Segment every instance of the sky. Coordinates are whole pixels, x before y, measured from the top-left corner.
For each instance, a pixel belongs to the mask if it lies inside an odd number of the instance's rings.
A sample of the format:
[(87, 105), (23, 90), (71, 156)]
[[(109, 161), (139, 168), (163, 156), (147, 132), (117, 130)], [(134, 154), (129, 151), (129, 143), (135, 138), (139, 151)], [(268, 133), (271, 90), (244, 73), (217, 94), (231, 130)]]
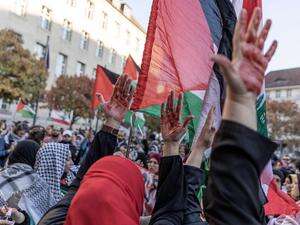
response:
[[(277, 51), (269, 66), (268, 71), (299, 67), (300, 67), (300, 0), (263, 0), (263, 9), (264, 19), (269, 18), (273, 20), (273, 24), (271, 32), (267, 42), (267, 46), (275, 39), (279, 42), (279, 46)], [(146, 29), (148, 22), (151, 5), (151, 0), (123, 0), (130, 5), (133, 11), (134, 16)]]

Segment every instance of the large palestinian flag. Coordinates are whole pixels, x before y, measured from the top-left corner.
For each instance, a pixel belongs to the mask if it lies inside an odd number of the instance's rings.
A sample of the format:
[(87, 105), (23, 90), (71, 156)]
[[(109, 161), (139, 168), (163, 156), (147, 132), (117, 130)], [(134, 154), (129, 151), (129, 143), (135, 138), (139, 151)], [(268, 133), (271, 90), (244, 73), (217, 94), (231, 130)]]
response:
[(221, 116), (221, 107), (220, 103), (223, 95), (223, 81), (222, 77), (211, 61), (211, 56), (218, 52), (231, 57), (231, 40), (236, 20), (235, 12), (230, 0), (205, 1), (201, 0), (187, 0), (183, 2), (180, 0), (154, 0), (151, 12), (142, 64), (135, 97), (132, 108), (135, 110), (143, 111), (155, 116), (160, 116), (160, 104), (165, 101), (170, 91), (174, 89), (177, 93), (184, 92), (184, 105), (183, 116), (193, 114), (195, 118), (189, 127), (189, 141), (191, 144), (202, 117), (206, 117), (207, 113), (212, 105), (216, 106), (216, 116), (219, 124)]

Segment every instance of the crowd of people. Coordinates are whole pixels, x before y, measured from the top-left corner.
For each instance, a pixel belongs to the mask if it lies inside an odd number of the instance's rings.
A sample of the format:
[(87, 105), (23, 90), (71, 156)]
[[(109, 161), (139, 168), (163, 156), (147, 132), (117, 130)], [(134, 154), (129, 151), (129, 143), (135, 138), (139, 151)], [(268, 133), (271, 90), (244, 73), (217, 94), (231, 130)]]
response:
[[(0, 173), (0, 224), (42, 225), (53, 224), (79, 225), (88, 224), (117, 225), (135, 225), (139, 224), (162, 225), (192, 225), (283, 224), (300, 224), (299, 210), (292, 215), (270, 214), (266, 215), (264, 208), (265, 203), (261, 189), (260, 175), (268, 162), (272, 160), (274, 176), (278, 189), (290, 196), (295, 203), (300, 200), (300, 163), (287, 157), (280, 159), (273, 155), (278, 145), (257, 133), (256, 98), (260, 92), (267, 66), (276, 50), (277, 43), (273, 42), (268, 51), (263, 53), (264, 44), (271, 26), (269, 20), (260, 32), (261, 10), (256, 9), (247, 27), (247, 13), (243, 10), (237, 24), (233, 44), (233, 57), (232, 61), (218, 54), (213, 59), (221, 68), (227, 83), (227, 95), (223, 110), (223, 120), (220, 128), (216, 129), (214, 125), (214, 106), (209, 112), (202, 131), (190, 148), (183, 140), (188, 126), (193, 117), (188, 115), (182, 122), (181, 114), (182, 108), (182, 94), (172, 91), (161, 108), (160, 133), (152, 133), (130, 139), (119, 129), (126, 112), (130, 107), (134, 92), (131, 83), (131, 79), (124, 75), (119, 78), (115, 86), (113, 95), (108, 103), (103, 104), (106, 119), (100, 131), (86, 130), (64, 130), (55, 126), (30, 126), (26, 121), (9, 124), (2, 120), (0, 124), (0, 157), (2, 169)], [(209, 172), (203, 166), (204, 152), (212, 147), (209, 163)]]

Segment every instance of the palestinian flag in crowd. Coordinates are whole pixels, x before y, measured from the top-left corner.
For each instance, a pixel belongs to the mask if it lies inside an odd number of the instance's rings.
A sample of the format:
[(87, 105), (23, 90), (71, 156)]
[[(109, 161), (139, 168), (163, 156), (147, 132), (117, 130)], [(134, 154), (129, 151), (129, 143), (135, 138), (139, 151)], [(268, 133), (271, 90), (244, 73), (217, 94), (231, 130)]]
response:
[(92, 101), (91, 106), (92, 110), (96, 110), (101, 103), (100, 101), (99, 94), (100, 96), (101, 94), (105, 101), (109, 101), (113, 93), (114, 84), (115, 84), (119, 76), (119, 75), (103, 67), (98, 65), (96, 71), (96, 77), (93, 90)]
[[(101, 66), (98, 66), (97, 69), (96, 74), (96, 78), (93, 91), (93, 95), (91, 107), (95, 111), (99, 106), (101, 104), (100, 100), (98, 96), (101, 95), (105, 101), (105, 102), (109, 101), (113, 93), (113, 89), (115, 84), (117, 80), (120, 75), (117, 74)], [(131, 77), (136, 74), (136, 76), (138, 76), (139, 70), (139, 68), (132, 58), (129, 55), (129, 58), (126, 63), (127, 67), (125, 65), (124, 73), (125, 73)], [(144, 117), (142, 113), (136, 112), (135, 115), (136, 115), (136, 119), (134, 123), (134, 127), (139, 127), (141, 130), (145, 123), (145, 121)], [(133, 113), (134, 112), (130, 111), (126, 114), (124, 121), (125, 124), (129, 126), (131, 125), (131, 120)]]
[(71, 120), (70, 117), (63, 112), (55, 110), (53, 110), (51, 111), (51, 115), (50, 117), (51, 121), (57, 123), (61, 125), (64, 125), (69, 126), (71, 124)]
[(16, 112), (22, 115), (23, 117), (28, 118), (33, 118), (35, 114), (34, 110), (21, 99), (20, 99), (16, 107)]
[(127, 59), (124, 67), (123, 74), (125, 74), (129, 76), (133, 81), (137, 81), (141, 70), (140, 69), (140, 68), (136, 63), (130, 54)]
[(142, 64), (135, 97), (133, 104), (132, 109), (141, 111), (160, 117), (160, 104), (165, 101), (170, 91), (174, 89), (177, 93), (184, 92), (184, 103), (183, 116), (193, 114), (195, 118), (189, 126), (189, 142), (191, 143), (202, 119), (205, 118), (212, 104), (216, 106), (217, 121), (220, 123), (221, 113), (221, 108), (220, 104), (223, 93), (223, 79), (211, 60), (211, 56), (218, 52), (231, 57), (231, 41), (236, 20), (235, 12), (230, 0), (207, 1), (189, 0), (185, 1), (185, 4), (178, 0), (154, 0), (151, 12)]

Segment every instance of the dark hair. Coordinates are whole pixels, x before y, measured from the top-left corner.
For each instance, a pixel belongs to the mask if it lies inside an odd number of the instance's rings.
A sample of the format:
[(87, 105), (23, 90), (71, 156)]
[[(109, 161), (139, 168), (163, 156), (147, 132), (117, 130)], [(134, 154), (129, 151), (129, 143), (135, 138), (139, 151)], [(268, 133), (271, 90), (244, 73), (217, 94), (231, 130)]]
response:
[(10, 154), (8, 158), (8, 165), (10, 165), (16, 163), (21, 163), (29, 165), (33, 168), (34, 168), (35, 163), (36, 159), (36, 155), (40, 147), (37, 143), (31, 140), (24, 140), (26, 141), (22, 141), (18, 142), (18, 143), (14, 149)]
[(29, 131), (29, 135), (28, 139), (35, 141), (39, 144), (41, 144), (44, 139), (45, 135), (46, 135), (46, 131), (44, 127), (38, 125), (36, 126), (31, 127)]

